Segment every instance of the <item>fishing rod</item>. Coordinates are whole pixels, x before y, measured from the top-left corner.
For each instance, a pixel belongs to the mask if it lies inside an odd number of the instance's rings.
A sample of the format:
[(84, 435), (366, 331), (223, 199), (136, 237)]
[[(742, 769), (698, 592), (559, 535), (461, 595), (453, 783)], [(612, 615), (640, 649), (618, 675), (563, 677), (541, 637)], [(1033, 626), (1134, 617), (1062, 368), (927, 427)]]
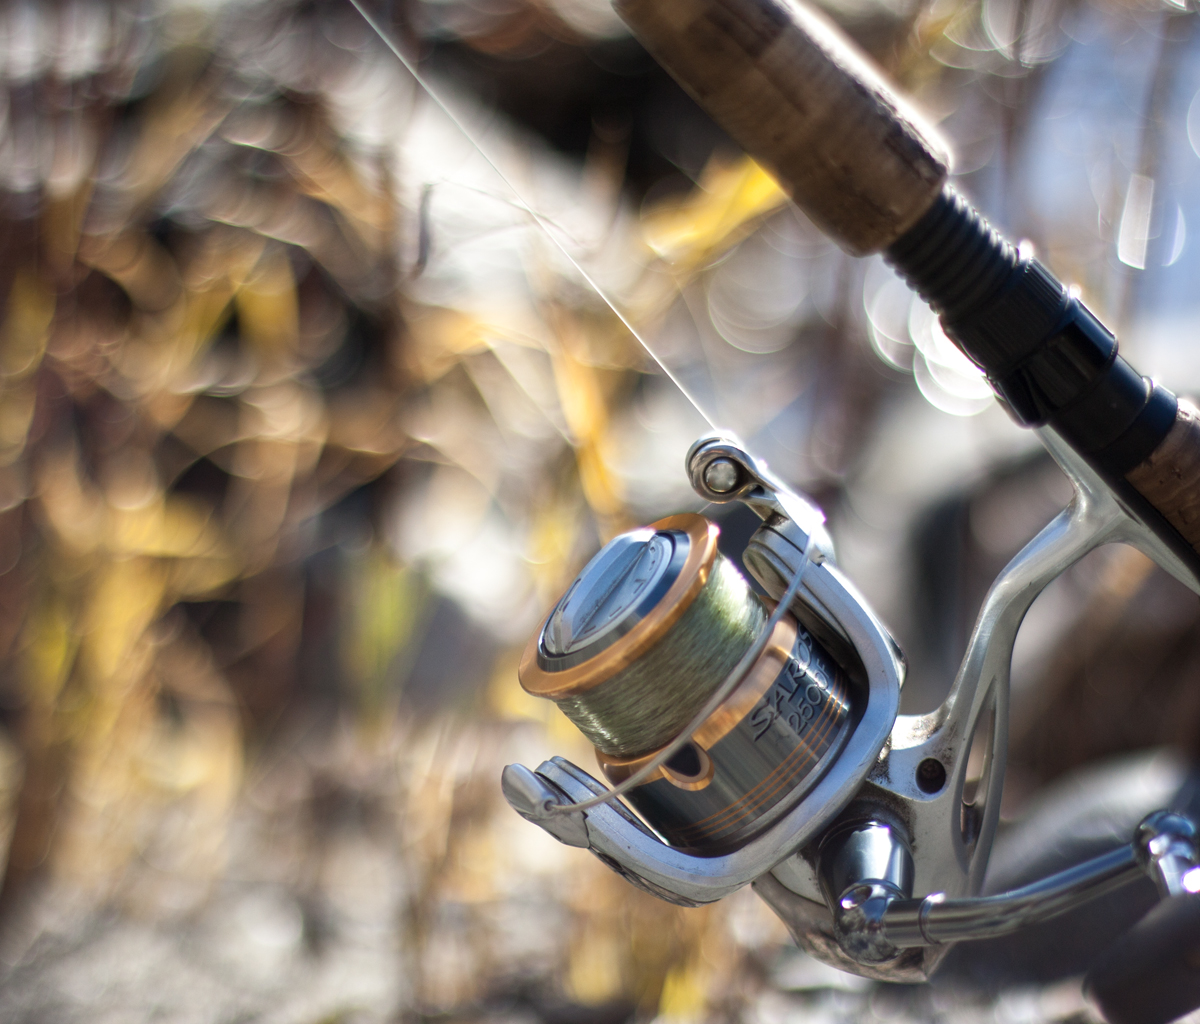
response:
[[(717, 527), (700, 515), (673, 516), (613, 539), (583, 570), (530, 640), (519, 669), (524, 689), (555, 702), (594, 745), (607, 786), (564, 758), (504, 769), (502, 788), (514, 810), (569, 845), (588, 849), (633, 884), (677, 905), (700, 906), (751, 883), (808, 952), (838, 967), (871, 978), (907, 982), (927, 979), (954, 943), (1009, 934), (1149, 875), (1166, 899), (1129, 940), (1102, 957), (1087, 984), (1108, 1018), (1119, 1024), (1158, 1024), (1200, 1005), (1200, 973), (1187, 966), (1194, 951), (1180, 936), (1200, 932), (1200, 841), (1193, 821), (1162, 810), (1145, 818), (1128, 845), (1012, 892), (980, 897), (1004, 782), (1012, 646), (1025, 613), (1045, 586), (1095, 547), (1117, 542), (1133, 545), (1200, 594), (1200, 412), (1136, 371), (1119, 353), (1116, 338), (1045, 266), (1004, 239), (949, 183), (950, 149), (840, 31), (818, 12), (792, 0), (616, 0), (615, 8), (644, 46), (748, 153), (772, 171), (793, 201), (849, 254), (882, 256), (939, 315), (946, 334), (984, 373), (1000, 402), (1017, 422), (1034, 430), (1074, 484), (1075, 498), (999, 573), (984, 601), (954, 684), (942, 706), (926, 716), (898, 715), (905, 664), (895, 641), (840, 570), (819, 509), (782, 484), (732, 436), (706, 436), (689, 450), (685, 467), (695, 492), (707, 502), (741, 502), (762, 518), (741, 559), (768, 597), (764, 603), (717, 547)], [(978, 745), (982, 775), (971, 793), (966, 772)]]
[(1021, 253), (978, 214), (948, 181), (950, 161), (947, 145), (821, 14), (803, 5), (761, 0), (616, 0), (616, 10), (650, 52), (741, 146), (771, 170), (799, 208), (845, 251), (858, 256), (879, 253), (940, 316), (944, 332), (986, 376), (1000, 402), (1021, 426), (1050, 426), (1102, 476), (1123, 503), (1195, 570), (1200, 564), (1200, 413), (1139, 373), (1119, 354), (1116, 338), (1041, 262)]

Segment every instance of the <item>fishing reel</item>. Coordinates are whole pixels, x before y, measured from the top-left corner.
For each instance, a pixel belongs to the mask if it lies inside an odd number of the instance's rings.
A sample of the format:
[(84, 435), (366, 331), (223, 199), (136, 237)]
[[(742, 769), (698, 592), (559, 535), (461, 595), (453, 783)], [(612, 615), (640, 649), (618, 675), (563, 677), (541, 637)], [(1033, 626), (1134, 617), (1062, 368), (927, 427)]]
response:
[[(1149, 873), (1165, 896), (1200, 891), (1200, 837), (1189, 819), (1163, 811), (1145, 818), (1129, 845), (1010, 893), (979, 897), (997, 823), (1004, 776), (1012, 648), (1021, 622), (1038, 592), (1096, 546), (1119, 541), (1138, 547), (1197, 593), (1200, 583), (1186, 564), (1117, 499), (1091, 467), (1047, 427), (1041, 438), (1075, 485), (1075, 499), (1002, 570), (987, 594), (954, 685), (939, 709), (919, 717), (898, 714), (906, 663), (895, 641), (838, 567), (821, 511), (788, 488), (732, 439), (713, 435), (695, 442), (687, 456), (687, 473), (696, 492), (708, 502), (741, 501), (763, 520), (741, 559), (769, 599), (758, 598), (732, 562), (717, 550), (717, 527), (700, 515), (675, 515), (611, 540), (580, 574), (530, 641), (519, 675), (527, 692), (553, 700), (595, 746), (603, 783), (563, 757), (553, 757), (535, 770), (512, 764), (503, 771), (502, 789), (514, 810), (568, 845), (589, 850), (631, 883), (669, 902), (689, 907), (716, 901), (749, 883), (785, 923), (800, 946), (826, 963), (863, 976), (901, 982), (926, 980), (953, 943), (1011, 933)], [(979, 779), (968, 781), (968, 762), (983, 763)]]

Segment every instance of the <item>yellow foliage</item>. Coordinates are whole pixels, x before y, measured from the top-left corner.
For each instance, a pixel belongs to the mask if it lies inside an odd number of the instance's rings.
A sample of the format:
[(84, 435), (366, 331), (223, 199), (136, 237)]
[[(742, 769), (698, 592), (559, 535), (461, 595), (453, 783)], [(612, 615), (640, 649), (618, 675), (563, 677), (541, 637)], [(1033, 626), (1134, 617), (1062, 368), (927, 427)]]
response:
[(749, 157), (730, 164), (714, 160), (706, 169), (698, 188), (681, 200), (665, 202), (647, 213), (643, 220), (643, 236), (649, 249), (672, 266), (676, 272), (686, 272), (705, 265), (749, 232), (758, 219), (776, 209), (786, 201), (786, 196), (772, 177)]
[(21, 268), (16, 273), (8, 296), (7, 313), (0, 331), (0, 372), (5, 384), (26, 377), (37, 368), (45, 350), (49, 326), (53, 317), (56, 303), (53, 291), (28, 268)]
[(290, 262), (282, 249), (273, 247), (266, 250), (253, 271), (235, 292), (234, 301), (242, 337), (265, 357), (278, 359), (294, 353), (299, 330), (295, 283)]
[(703, 1019), (708, 1004), (708, 987), (711, 980), (711, 969), (697, 956), (672, 967), (666, 975), (660, 996), (658, 1018), (664, 1022), (695, 1022)]

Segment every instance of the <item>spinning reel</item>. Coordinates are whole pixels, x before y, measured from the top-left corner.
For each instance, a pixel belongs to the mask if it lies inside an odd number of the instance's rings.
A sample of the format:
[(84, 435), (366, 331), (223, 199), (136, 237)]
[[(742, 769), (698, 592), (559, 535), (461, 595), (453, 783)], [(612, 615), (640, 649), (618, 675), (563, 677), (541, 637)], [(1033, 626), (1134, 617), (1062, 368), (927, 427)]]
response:
[[(1075, 498), (997, 577), (986, 597), (953, 688), (940, 708), (924, 716), (897, 714), (905, 664), (894, 640), (838, 568), (821, 513), (729, 438), (704, 437), (688, 452), (687, 468), (694, 490), (709, 502), (742, 501), (763, 520), (741, 559), (775, 605), (772, 614), (716, 548), (717, 527), (698, 515), (673, 516), (611, 540), (578, 577), (531, 640), (520, 667), (525, 690), (554, 700), (596, 745), (601, 771), (614, 790), (559, 756), (532, 770), (515, 764), (504, 770), (502, 788), (513, 809), (566, 844), (588, 849), (634, 885), (684, 907), (713, 902), (749, 883), (787, 925), (799, 945), (821, 960), (866, 977), (903, 982), (925, 980), (954, 942), (998, 936), (1053, 916), (1149, 873), (1165, 896), (1200, 890), (1200, 836), (1190, 820), (1161, 810), (1145, 819), (1127, 846), (1008, 894), (979, 898), (1003, 787), (1011, 655), (1018, 627), (1038, 592), (1091, 549), (1110, 542), (1131, 543), (1197, 592), (1200, 582), (1160, 539), (1121, 506), (1091, 469), (1047, 429), (1042, 438), (1075, 485)], [(983, 769), (973, 795), (967, 792), (968, 752), (982, 743)]]
[[(857, 974), (900, 982), (926, 979), (952, 943), (1011, 933), (1149, 873), (1165, 896), (1200, 893), (1196, 827), (1181, 816), (1159, 811), (1144, 820), (1128, 846), (1006, 894), (979, 897), (998, 818), (1005, 765), (1011, 656), (1018, 627), (1039, 591), (1094, 547), (1116, 541), (1134, 545), (1194, 591), (1200, 592), (1200, 411), (1142, 375), (1119, 354), (1116, 338), (1048, 268), (1006, 240), (954, 189), (947, 146), (822, 14), (799, 0), (615, 0), (615, 8), (646, 48), (745, 150), (761, 162), (808, 217), (852, 256), (879, 253), (937, 314), (948, 338), (984, 372), (998, 399), (1019, 424), (1033, 428), (1075, 485), (1075, 498), (997, 577), (987, 595), (952, 690), (940, 708), (925, 716), (897, 715), (905, 664), (895, 642), (840, 571), (820, 513), (729, 438), (704, 438), (687, 455), (693, 489), (708, 502), (742, 501), (763, 519), (741, 559), (775, 606), (762, 603), (716, 548), (715, 527), (699, 516), (672, 517), (613, 540), (585, 569), (529, 644), (520, 673), (526, 690), (554, 700), (593, 742), (610, 789), (564, 758), (504, 770), (503, 789), (514, 809), (567, 844), (589, 849), (634, 884), (676, 904), (706, 904), (750, 883), (812, 955)], [(1179, 964), (1168, 999), (1121, 1001), (1136, 985), (1104, 991), (1105, 979), (1091, 983), (1111, 1021), (1162, 1022), (1200, 1003), (1200, 977), (1172, 939)], [(1168, 900), (1167, 929), (1200, 931), (1200, 896)], [(967, 790), (968, 754), (982, 750), (982, 777)]]

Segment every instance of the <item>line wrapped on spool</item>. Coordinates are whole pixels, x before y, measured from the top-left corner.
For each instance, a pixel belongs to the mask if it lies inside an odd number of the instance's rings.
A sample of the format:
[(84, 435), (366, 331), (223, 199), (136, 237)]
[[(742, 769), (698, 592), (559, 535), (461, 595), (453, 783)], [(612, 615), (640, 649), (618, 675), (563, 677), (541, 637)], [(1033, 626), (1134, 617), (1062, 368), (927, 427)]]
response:
[(687, 550), (685, 562), (662, 599), (624, 634), (584, 662), (559, 668), (544, 646), (544, 639), (554, 611), (531, 640), (520, 667), (520, 681), (528, 693), (551, 699), (600, 751), (616, 757), (639, 756), (672, 741), (755, 641), (768, 615), (735, 566), (717, 551), (718, 528), (699, 515), (672, 516), (651, 525), (648, 531), (686, 536)]

